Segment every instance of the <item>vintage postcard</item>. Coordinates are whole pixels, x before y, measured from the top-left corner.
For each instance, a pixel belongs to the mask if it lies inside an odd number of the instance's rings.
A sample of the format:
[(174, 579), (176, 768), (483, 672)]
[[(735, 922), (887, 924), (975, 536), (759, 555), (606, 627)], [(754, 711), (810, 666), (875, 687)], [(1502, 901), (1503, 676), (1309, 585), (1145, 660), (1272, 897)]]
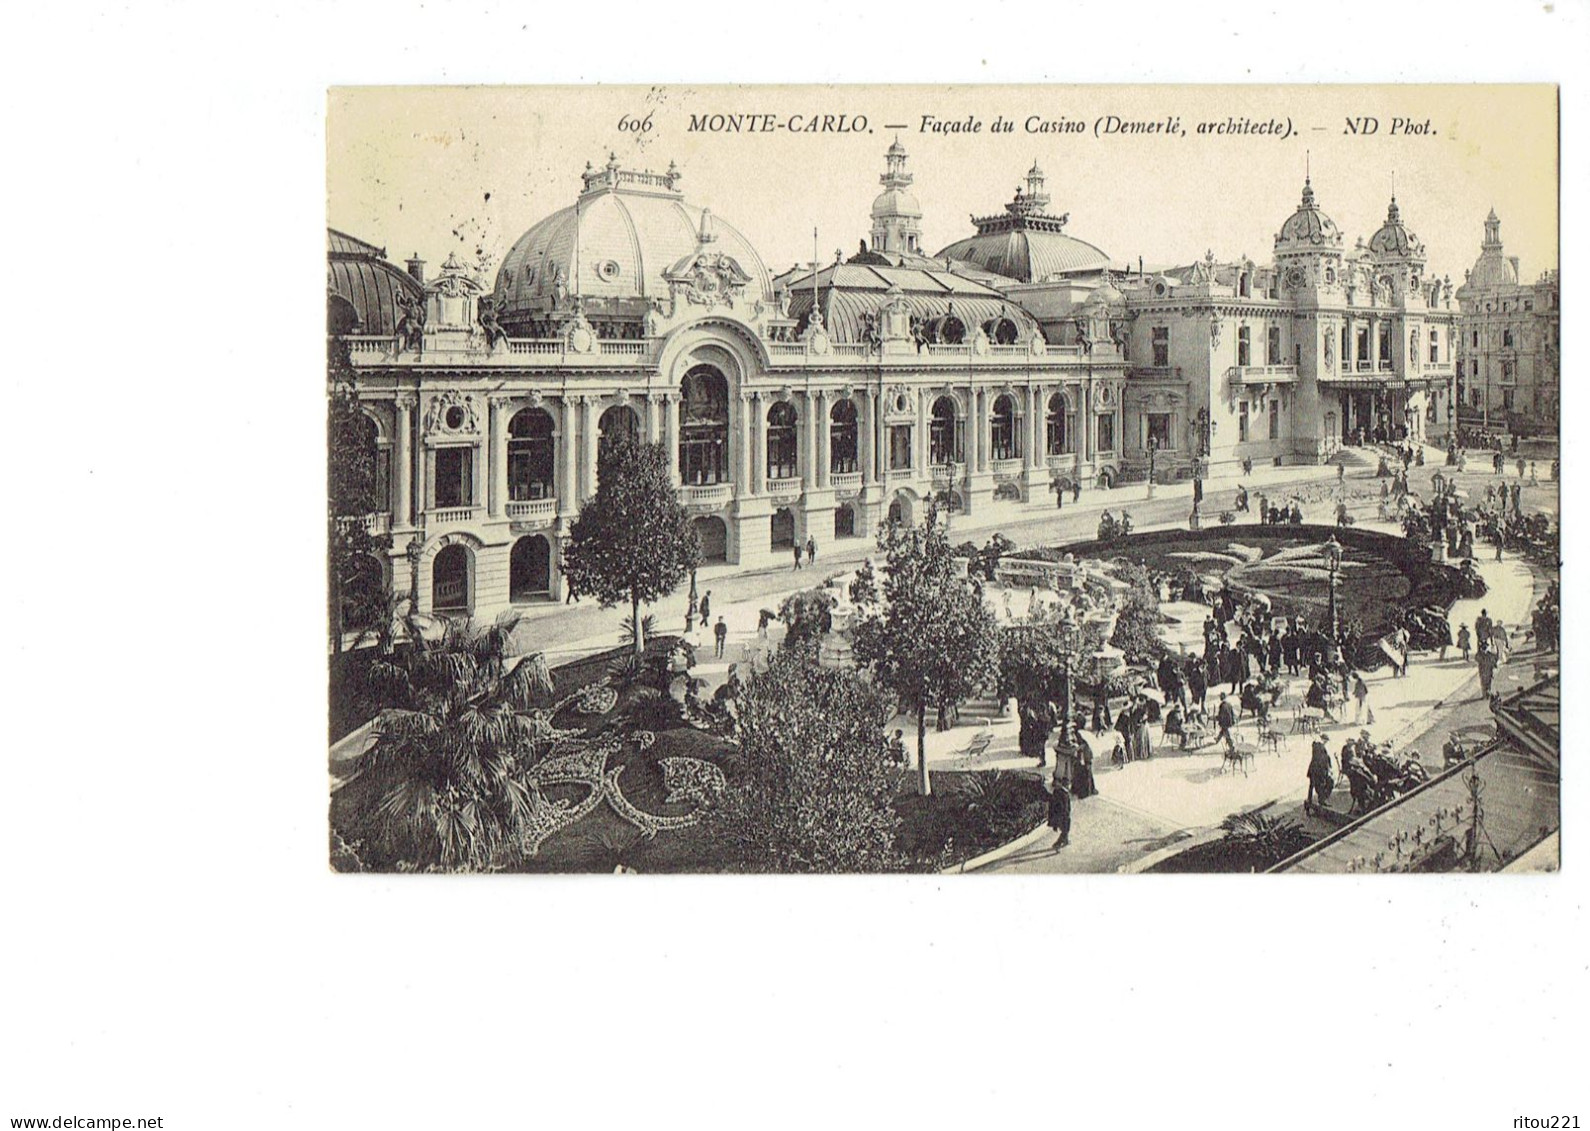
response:
[(1396, 873), (1553, 871), (1559, 865), (1559, 98), (1553, 86), (528, 87), (335, 88), (328, 94), (326, 226), (331, 866), (344, 872)]

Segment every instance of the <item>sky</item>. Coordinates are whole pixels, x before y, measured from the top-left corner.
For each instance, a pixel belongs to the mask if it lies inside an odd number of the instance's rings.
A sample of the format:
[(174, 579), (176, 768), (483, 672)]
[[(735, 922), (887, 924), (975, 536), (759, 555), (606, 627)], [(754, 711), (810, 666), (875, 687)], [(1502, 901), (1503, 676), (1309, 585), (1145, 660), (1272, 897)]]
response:
[[(1045, 171), (1052, 212), (1069, 214), (1067, 233), (1099, 246), (1121, 263), (1184, 264), (1205, 255), (1269, 262), (1275, 232), (1297, 206), (1307, 169), (1320, 205), (1352, 243), (1383, 224), (1393, 184), (1405, 224), (1426, 244), (1429, 271), (1458, 282), (1479, 253), (1484, 216), (1496, 208), (1507, 254), (1519, 256), (1525, 279), (1558, 262), (1558, 94), (1552, 86), (816, 86), (593, 86), (583, 87), (343, 87), (328, 93), (328, 224), (383, 247), (396, 262), (415, 252), (436, 265), (453, 249), (472, 262), (480, 248), (492, 266), (536, 220), (575, 201), (586, 161), (601, 166), (612, 151), (626, 168), (681, 168), (684, 197), (739, 227), (774, 273), (813, 257), (813, 228), (824, 261), (865, 239), (886, 148), (897, 134), (907, 150), (929, 253), (973, 232), (968, 216), (1000, 212), (1035, 159)], [(742, 114), (741, 132), (691, 130), (692, 117)], [(1135, 132), (1107, 132), (1112, 116)], [(1083, 132), (1040, 131), (1037, 121)], [(786, 127), (751, 133), (751, 122)], [(1015, 130), (994, 130), (1001, 117)]]

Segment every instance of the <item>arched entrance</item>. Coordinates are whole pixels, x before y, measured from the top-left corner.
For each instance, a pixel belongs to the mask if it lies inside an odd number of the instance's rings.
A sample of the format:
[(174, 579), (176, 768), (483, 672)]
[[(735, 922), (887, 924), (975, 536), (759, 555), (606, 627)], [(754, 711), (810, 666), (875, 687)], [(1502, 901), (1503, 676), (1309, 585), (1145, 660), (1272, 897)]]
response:
[(779, 509), (772, 515), (770, 549), (792, 549), (795, 538), (795, 521), (792, 511), (788, 507)]
[(839, 505), (834, 511), (834, 535), (835, 539), (853, 537), (855, 533), (855, 510), (849, 503)]
[(727, 529), (722, 519), (714, 516), (702, 516), (693, 519), (693, 527), (699, 540), (701, 549), (701, 558), (704, 563), (723, 563), (727, 561)]
[(471, 555), (465, 546), (454, 544), (442, 548), (435, 557), (432, 566), (432, 611), (436, 613), (467, 613), (471, 606)]
[(940, 466), (962, 462), (960, 447), (960, 432), (957, 419), (955, 402), (947, 396), (940, 396), (932, 404), (929, 434), (930, 444), (930, 461), (933, 466)]
[(909, 495), (903, 492), (896, 494), (890, 503), (887, 512), (887, 521), (892, 525), (913, 525), (916, 519), (915, 512), (915, 500)]
[(523, 602), (550, 595), (551, 583), (551, 545), (545, 537), (539, 534), (520, 538), (514, 544), (510, 553), (510, 601)]

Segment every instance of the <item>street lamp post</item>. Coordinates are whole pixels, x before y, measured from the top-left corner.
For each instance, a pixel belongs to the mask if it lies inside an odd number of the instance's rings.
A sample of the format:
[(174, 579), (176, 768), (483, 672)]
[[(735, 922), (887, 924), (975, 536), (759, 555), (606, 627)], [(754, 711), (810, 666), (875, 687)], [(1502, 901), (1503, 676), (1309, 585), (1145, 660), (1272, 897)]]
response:
[(1080, 643), (1080, 631), (1073, 621), (1063, 620), (1056, 626), (1061, 648), (1063, 674), (1061, 731), (1056, 750), (1056, 764), (1057, 770), (1063, 759), (1074, 759), (1077, 748), (1073, 728), (1075, 708), (1074, 703), (1074, 671), (1075, 655)]
[(1329, 587), (1328, 612), (1331, 640), (1336, 641), (1338, 632), (1336, 590), (1338, 572), (1342, 561), (1343, 548), (1333, 534), (1330, 540), (1323, 548), (1328, 571)]
[(1147, 440), (1148, 468), (1147, 497), (1153, 499), (1155, 486), (1156, 455), (1159, 444), (1156, 436), (1150, 435)]

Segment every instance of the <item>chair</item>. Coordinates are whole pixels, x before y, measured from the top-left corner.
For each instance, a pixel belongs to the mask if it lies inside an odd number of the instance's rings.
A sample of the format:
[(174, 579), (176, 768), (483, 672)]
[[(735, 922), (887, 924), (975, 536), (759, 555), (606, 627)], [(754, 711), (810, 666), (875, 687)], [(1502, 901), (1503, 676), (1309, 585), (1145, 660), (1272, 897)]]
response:
[(1282, 754), (1283, 735), (1271, 726), (1267, 718), (1261, 718), (1257, 733), (1258, 741), (1261, 747), (1267, 746), (1278, 756)]
[(1253, 760), (1253, 752), (1249, 749), (1242, 747), (1227, 747), (1224, 752), (1222, 767), (1222, 773), (1229, 766), (1234, 773), (1238, 768), (1243, 772), (1244, 776), (1248, 776), (1248, 766)]
[(984, 730), (977, 734), (959, 756), (966, 758), (977, 758), (986, 752), (992, 741), (993, 735), (991, 731)]

